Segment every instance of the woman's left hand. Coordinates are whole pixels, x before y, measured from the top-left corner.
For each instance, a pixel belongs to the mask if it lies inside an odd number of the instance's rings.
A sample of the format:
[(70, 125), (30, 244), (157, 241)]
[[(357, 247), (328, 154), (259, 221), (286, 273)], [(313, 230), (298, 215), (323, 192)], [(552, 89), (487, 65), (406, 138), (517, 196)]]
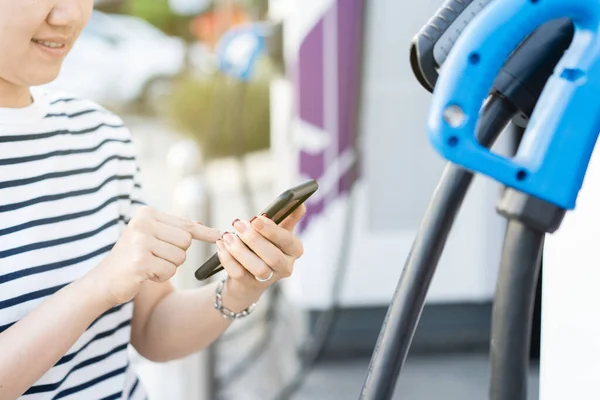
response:
[(303, 245), (301, 241), (293, 232), (294, 228), (304, 215), (307, 208), (302, 204), (279, 225), (264, 216), (258, 216), (249, 221), (235, 220), (232, 224), (238, 234), (226, 233), (217, 241), (218, 255), (220, 260), (229, 277), (227, 284), (227, 291), (239, 300), (246, 299), (251, 302), (255, 302), (270, 285), (292, 274), (295, 261), (303, 255)]

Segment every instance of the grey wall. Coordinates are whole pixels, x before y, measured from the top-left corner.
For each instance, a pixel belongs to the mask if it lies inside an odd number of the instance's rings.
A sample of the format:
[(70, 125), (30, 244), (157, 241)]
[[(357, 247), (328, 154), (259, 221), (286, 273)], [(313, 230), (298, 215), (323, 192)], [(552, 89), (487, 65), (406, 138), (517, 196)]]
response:
[(368, 10), (364, 73), (362, 126), (365, 137), (365, 160), (367, 180), (385, 180), (389, 185), (373, 184), (369, 196), (370, 229), (398, 229), (399, 222), (406, 229), (416, 229), (419, 225), (423, 214), (445, 163), (434, 151), (428, 141), (425, 130), (426, 117), (431, 95), (420, 86), (414, 77), (409, 62), (409, 51), (412, 38), (442, 4), (442, 0), (421, 0), (417, 2), (392, 0), (369, 0), (367, 4)]

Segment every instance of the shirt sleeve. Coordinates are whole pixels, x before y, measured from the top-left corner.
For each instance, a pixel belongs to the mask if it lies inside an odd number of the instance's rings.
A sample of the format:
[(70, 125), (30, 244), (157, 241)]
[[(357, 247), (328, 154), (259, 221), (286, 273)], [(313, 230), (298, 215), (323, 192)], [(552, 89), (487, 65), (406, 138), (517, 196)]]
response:
[(135, 171), (133, 175), (132, 186), (129, 195), (129, 203), (127, 211), (125, 216), (127, 224), (135, 214), (138, 209), (147, 205), (144, 193), (142, 181), (142, 172), (139, 164), (136, 159), (134, 163), (135, 167)]
[(132, 136), (131, 131), (127, 128), (126, 134), (127, 136), (127, 142), (123, 149), (122, 158), (122, 166), (119, 173), (122, 177), (125, 186), (121, 192), (125, 198), (121, 212), (122, 217), (127, 225), (139, 209), (149, 204), (144, 191), (143, 181), (144, 181), (143, 167), (140, 163), (140, 158)]

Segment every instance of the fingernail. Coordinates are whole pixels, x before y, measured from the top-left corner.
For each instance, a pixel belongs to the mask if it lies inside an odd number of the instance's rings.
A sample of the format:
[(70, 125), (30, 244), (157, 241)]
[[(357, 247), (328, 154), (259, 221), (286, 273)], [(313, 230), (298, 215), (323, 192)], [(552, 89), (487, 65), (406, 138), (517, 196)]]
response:
[(222, 250), (222, 245), (223, 247), (222, 241), (223, 240), (219, 239), (216, 241), (216, 245), (219, 250)]
[(223, 240), (230, 244), (232, 244), (234, 242), (235, 238), (228, 232), (226, 232), (223, 237)]
[(252, 216), (252, 220), (251, 218), (249, 222), (251, 223), (258, 218), (256, 217), (258, 216), (254, 216), (253, 218)]
[(260, 219), (262, 218), (258, 218), (253, 222), (253, 226), (257, 229), (259, 230), (263, 228), (264, 226), (264, 222)]
[(239, 233), (243, 233), (246, 229), (246, 224), (243, 222), (239, 220), (238, 220), (234, 222), (234, 227)]
[(231, 224), (231, 225), (235, 227), (236, 222), (240, 221), (240, 220), (236, 218), (236, 219), (233, 220)]

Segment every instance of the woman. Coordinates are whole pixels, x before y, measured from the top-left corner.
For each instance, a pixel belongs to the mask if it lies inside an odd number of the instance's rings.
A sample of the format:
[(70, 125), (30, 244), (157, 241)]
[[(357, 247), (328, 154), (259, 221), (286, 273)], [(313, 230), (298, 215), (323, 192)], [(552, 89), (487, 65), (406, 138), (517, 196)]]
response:
[[(128, 361), (127, 348), (130, 343), (143, 357), (160, 362), (181, 358), (207, 346), (226, 330), (232, 320), (223, 317), (230, 311), (239, 314), (255, 303), (272, 283), (291, 274), (295, 260), (302, 255), (302, 243), (291, 231), (305, 212), (303, 206), (279, 226), (263, 217), (233, 223), (238, 235), (224, 234), (186, 219), (168, 215), (143, 205), (135, 156), (129, 133), (119, 118), (88, 100), (57, 93), (48, 93), (34, 88), (56, 79), (64, 59), (91, 15), (94, 0), (0, 0), (0, 399), (28, 398), (140, 399), (146, 396)], [(192, 239), (216, 243), (219, 256), (228, 274), (223, 288), (213, 285), (186, 292), (175, 291), (169, 280), (184, 261)], [(221, 292), (223, 309), (215, 308), (216, 289)]]

